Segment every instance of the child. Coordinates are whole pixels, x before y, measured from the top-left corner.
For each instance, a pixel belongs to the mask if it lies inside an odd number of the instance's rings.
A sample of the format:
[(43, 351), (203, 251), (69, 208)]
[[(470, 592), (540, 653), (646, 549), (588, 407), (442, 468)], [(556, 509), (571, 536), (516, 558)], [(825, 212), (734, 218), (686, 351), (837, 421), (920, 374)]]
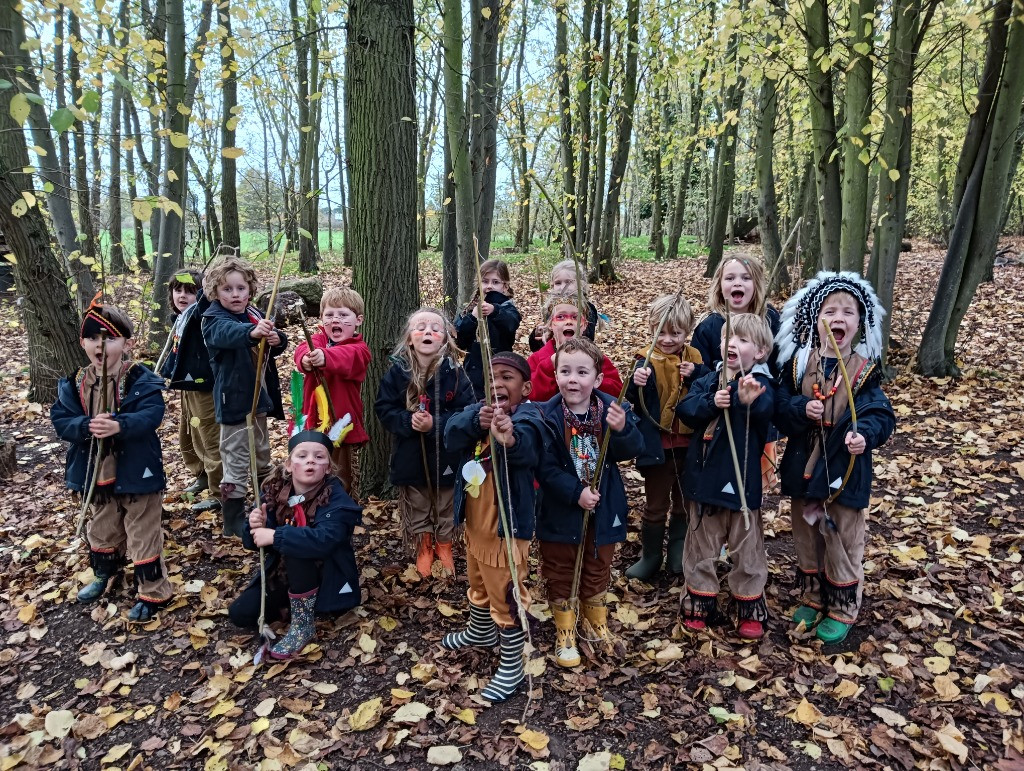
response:
[[(531, 354), (529, 361), (535, 401), (547, 401), (558, 393), (555, 372), (554, 358), (556, 350), (568, 340), (578, 335), (580, 326), (580, 313), (578, 309), (578, 298), (575, 294), (551, 295), (546, 304), (545, 309), (550, 337), (543, 347)], [(614, 363), (609, 358), (601, 356), (603, 379), (599, 383), (601, 390), (615, 398), (619, 396), (622, 386), (621, 379)]]
[[(865, 523), (872, 478), (872, 451), (886, 442), (895, 429), (895, 414), (880, 386), (882, 375), (880, 364), (883, 310), (871, 285), (854, 273), (821, 272), (785, 304), (781, 331), (777, 337), (783, 369), (776, 410), (776, 424), (789, 439), (780, 470), (783, 494), (792, 497), (791, 514), (801, 603), (792, 620), (811, 628), (821, 612), (825, 616), (816, 627), (816, 636), (826, 643), (841, 643), (857, 618), (863, 596)], [(848, 392), (835, 349), (824, 327), (829, 323), (851, 383), (856, 417), (851, 412)]]
[[(526, 612), (532, 602), (525, 580), (529, 570), (528, 555), (535, 528), (535, 496), (534, 479), (545, 432), (543, 419), (536, 405), (528, 400), (531, 390), (529, 366), (524, 358), (510, 351), (492, 355), (493, 405), (487, 402), (471, 405), (450, 419), (445, 430), (445, 444), (450, 452), (461, 454), (463, 462), (457, 478), (455, 493), (455, 526), (464, 523), (468, 574), (469, 624), (464, 631), (447, 634), (441, 642), (449, 651), (474, 646), (490, 647), (501, 642), (501, 660), (497, 672), (480, 694), (491, 703), (508, 699), (524, 678), (523, 652), (526, 634), (508, 600), (511, 595), (511, 572), (508, 566), (508, 540), (511, 536), (520, 607)], [(512, 533), (504, 533), (496, 495), (500, 494)], [(493, 435), (498, 455), (494, 462), (487, 434)]]
[(294, 356), (295, 365), (306, 374), (304, 385), (302, 411), (307, 417), (307, 426), (318, 426), (326, 416), (318, 415), (314, 393), (319, 379), (312, 372), (320, 371), (330, 395), (330, 402), (337, 413), (330, 424), (347, 414), (351, 416), (352, 428), (332, 455), (339, 476), (346, 490), (354, 499), (357, 495), (354, 453), (369, 440), (363, 423), (363, 406), (360, 391), (372, 355), (358, 330), (363, 321), (364, 301), (354, 289), (345, 287), (326, 291), (321, 300), (321, 329), (312, 336), (313, 352), (304, 340), (298, 344)]
[[(767, 281), (763, 264), (755, 255), (739, 252), (730, 252), (719, 263), (711, 280), (708, 297), (708, 312), (695, 329), (691, 343), (700, 353), (706, 366), (713, 369), (721, 359), (721, 337), (726, 311), (732, 314), (751, 313), (765, 319), (770, 326), (773, 335), (779, 332), (780, 318), (778, 311), (767, 302)], [(775, 486), (777, 461), (776, 443), (777, 435), (774, 429), (770, 429), (760, 464), (763, 488), (769, 489)], [(772, 349), (767, 363), (773, 378), (779, 375), (777, 356)]]
[(213, 301), (203, 315), (202, 331), (209, 353), (214, 376), (213, 394), (216, 420), (220, 427), (220, 450), (223, 467), (221, 487), (223, 534), (242, 537), (245, 531), (244, 498), (251, 476), (246, 419), (251, 410), (257, 375), (256, 369), (257, 347), (265, 337), (267, 343), (258, 401), (254, 417), (258, 478), (264, 479), (271, 471), (267, 417), (284, 418), (277, 369), (273, 358), (285, 350), (288, 338), (248, 302), (256, 290), (256, 275), (251, 265), (237, 257), (227, 256), (217, 260), (210, 268), (203, 285), (205, 294)]
[[(577, 266), (574, 260), (568, 259), (556, 264), (552, 269), (550, 277), (549, 297), (570, 294), (578, 296), (577, 271)], [(590, 288), (584, 274), (584, 267), (580, 265), (579, 274), (581, 281), (582, 295), (587, 307), (587, 323), (582, 334), (590, 340), (594, 340), (600, 317), (595, 305), (590, 301)], [(545, 312), (544, 321), (531, 332), (529, 339), (530, 350), (534, 352), (540, 350), (546, 342), (545, 337), (549, 332), (548, 325), (550, 314)]]
[(458, 353), (452, 326), (440, 310), (422, 307), (409, 318), (403, 338), (394, 351), (391, 366), (382, 379), (374, 409), (382, 424), (393, 435), (389, 481), (399, 487), (399, 504), (403, 525), (403, 538), (407, 546), (415, 548), (417, 570), (423, 578), (429, 577), (435, 553), (446, 571), (454, 575), (455, 569), (451, 544), (454, 533), (453, 507), (453, 489), (458, 458), (444, 447), (442, 440), (447, 420), (474, 401), (472, 385), (454, 358)]
[[(638, 420), (628, 405), (619, 406), (613, 398), (596, 390), (602, 380), (602, 354), (593, 342), (580, 336), (567, 340), (556, 354), (555, 370), (560, 394), (539, 406), (545, 418), (547, 435), (544, 454), (537, 468), (537, 478), (543, 493), (537, 528), (544, 577), (556, 627), (556, 662), (563, 667), (575, 667), (581, 662), (575, 639), (576, 611), (570, 602), (574, 568), (578, 551), (584, 549), (578, 594), (583, 600), (583, 614), (610, 654), (614, 640), (607, 624), (606, 592), (609, 584), (615, 544), (625, 540), (628, 509), (623, 483), (616, 463), (635, 457), (643, 448), (643, 437), (637, 427)], [(611, 429), (610, 441), (597, 492), (590, 488), (597, 464), (600, 446), (606, 427)], [(581, 540), (585, 510), (591, 511), (582, 545)]]
[(172, 589), (163, 559), (162, 500), (165, 479), (157, 430), (164, 414), (163, 381), (149, 369), (126, 358), (134, 328), (128, 318), (120, 309), (94, 302), (84, 316), (79, 341), (90, 363), (59, 383), (57, 399), (50, 412), (58, 438), (70, 442), (66, 468), (66, 486), (86, 497), (94, 472), (96, 476), (87, 531), (93, 580), (76, 595), (80, 603), (97, 601), (128, 558), (133, 564), (138, 600), (127, 616), (132, 621), (148, 622), (171, 599)]
[[(185, 270), (174, 275), (168, 285), (172, 306), (177, 315), (172, 331), (170, 351), (160, 373), (169, 382), (168, 388), (181, 391), (181, 408), (179, 420), (179, 442), (186, 466), (197, 478), (184, 492), (196, 495), (208, 489), (219, 491), (222, 473), (220, 453), (220, 431), (216, 421), (213, 391), (214, 382), (209, 353), (202, 336), (201, 325), (203, 314), (211, 303), (201, 290), (203, 278), (199, 271)], [(193, 512), (221, 509), (218, 497), (209, 497), (192, 505)]]
[[(355, 526), (361, 524), (361, 509), (345, 491), (339, 479), (331, 473), (331, 454), (335, 447), (326, 435), (316, 431), (304, 430), (293, 434), (288, 443), (289, 455), (283, 467), (278, 467), (263, 485), (261, 507), (251, 510), (243, 539), (247, 548), (267, 547), (265, 571), (267, 577), (266, 620), (278, 619), (287, 606), (290, 610), (290, 623), (287, 633), (270, 648), (269, 655), (276, 659), (289, 659), (297, 656), (315, 636), (314, 613), (341, 613), (361, 604), (359, 576), (351, 540)], [(229, 617), (235, 625), (244, 628), (257, 628), (259, 618), (261, 585), (258, 571), (242, 593), (229, 607)]]
[[(665, 319), (653, 351), (649, 351), (649, 344), (636, 352), (636, 366), (627, 393), (627, 400), (634, 405), (640, 417), (639, 428), (644, 437), (645, 447), (634, 463), (644, 477), (646, 502), (641, 529), (642, 556), (626, 572), (627, 577), (650, 581), (661, 567), (668, 514), (668, 571), (675, 575), (682, 571), (683, 543), (687, 528), (686, 506), (680, 482), (692, 429), (679, 421), (674, 410), (687, 392), (691, 383), (708, 372), (699, 353), (685, 342), (693, 328), (693, 315), (689, 304), (680, 293), (660, 296), (649, 307), (649, 327), (652, 334)], [(642, 366), (651, 352), (649, 366)]]
[(480, 265), (481, 287), (484, 292), (484, 303), (479, 305), (479, 288), (473, 299), (455, 321), (456, 338), (459, 348), (468, 351), (464, 364), (465, 372), (469, 376), (477, 399), (483, 399), (483, 370), (479, 343), (476, 338), (480, 312), (487, 318), (491, 350), (495, 353), (511, 351), (515, 343), (517, 331), (521, 321), (521, 316), (513, 301), (508, 265), (501, 260), (490, 259)]
[[(682, 601), (683, 625), (696, 631), (718, 620), (717, 599), (719, 584), (715, 563), (725, 545), (733, 559), (728, 581), (737, 608), (739, 637), (756, 640), (763, 636), (767, 610), (763, 592), (767, 574), (761, 514), (762, 489), (758, 463), (773, 413), (773, 380), (765, 363), (772, 349), (772, 334), (765, 320), (753, 314), (739, 314), (731, 318), (731, 336), (721, 346), (725, 359), (718, 366), (724, 368), (728, 385), (721, 387), (720, 372), (711, 372), (694, 383), (676, 412), (693, 430), (693, 441), (687, 453), (684, 492), (690, 502), (690, 523), (684, 547), (683, 569), (687, 592)], [(739, 484), (724, 420), (730, 420), (743, 485)]]

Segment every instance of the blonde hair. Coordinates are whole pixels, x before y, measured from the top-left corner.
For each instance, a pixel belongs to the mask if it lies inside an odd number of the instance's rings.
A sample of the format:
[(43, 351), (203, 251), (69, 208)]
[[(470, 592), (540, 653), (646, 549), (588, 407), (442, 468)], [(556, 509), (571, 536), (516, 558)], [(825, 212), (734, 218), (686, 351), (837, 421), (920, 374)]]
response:
[[(757, 363), (764, 363), (768, 358), (773, 348), (773, 335), (766, 319), (751, 313), (730, 315), (729, 326), (732, 335), (737, 335), (746, 338), (764, 351), (763, 355), (756, 359)], [(722, 341), (727, 343), (725, 337), (727, 325), (722, 326)]]
[(574, 282), (577, 282), (581, 291), (585, 296), (589, 295), (590, 287), (586, 277), (585, 270), (581, 267), (578, 268), (578, 263), (572, 259), (565, 259), (553, 266), (550, 276), (550, 284), (553, 285), (556, 275), (564, 271), (570, 272), (573, 276)]
[(648, 318), (651, 333), (657, 329), (663, 318), (665, 319), (663, 330), (672, 330), (688, 335), (694, 330), (694, 318), (691, 306), (682, 294), (676, 293), (663, 295), (655, 299), (650, 305)]
[(341, 287), (326, 290), (322, 297), (320, 305), (320, 314), (323, 315), (327, 308), (343, 308), (348, 309), (357, 315), (363, 315), (365, 307), (363, 299), (356, 290), (350, 287)]
[(588, 308), (579, 308), (579, 298), (577, 294), (559, 293), (561, 294), (550, 293), (547, 297), (545, 302), (543, 311), (544, 315), (544, 323), (549, 325), (552, 318), (554, 308), (559, 305), (570, 305), (575, 308), (582, 314), (586, 314)]
[[(392, 352), (393, 359), (410, 375), (406, 398), (407, 409), (417, 409), (420, 395), (426, 393), (426, 385), (444, 359), (449, 358), (457, 367), (459, 355), (463, 352), (457, 346), (454, 326), (442, 310), (434, 307), (420, 307), (409, 315), (402, 338)], [(435, 359), (426, 367), (422, 367), (411, 346), (411, 320), (420, 313), (430, 313), (441, 319), (444, 332), (444, 340)]]
[(250, 302), (254, 297), (258, 289), (257, 276), (254, 269), (250, 263), (236, 256), (228, 255), (216, 259), (209, 268), (203, 280), (203, 289), (205, 294), (211, 301), (217, 299), (217, 290), (226, 280), (227, 275), (234, 271), (241, 274), (248, 285), (250, 296)]
[(722, 279), (727, 265), (735, 260), (740, 263), (749, 271), (753, 284), (753, 290), (749, 312), (761, 317), (766, 317), (767, 299), (767, 291), (765, 271), (764, 266), (760, 259), (753, 255), (745, 252), (730, 252), (724, 256), (717, 266), (711, 281), (708, 297), (708, 311), (718, 313), (724, 316), (727, 311), (727, 304), (722, 291)]

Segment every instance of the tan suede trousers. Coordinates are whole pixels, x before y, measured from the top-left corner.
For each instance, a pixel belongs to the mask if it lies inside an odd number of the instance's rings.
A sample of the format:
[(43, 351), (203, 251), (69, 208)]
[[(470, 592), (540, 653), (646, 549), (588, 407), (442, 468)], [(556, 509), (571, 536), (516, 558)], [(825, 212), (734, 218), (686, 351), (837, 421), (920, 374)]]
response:
[(851, 624), (855, 622), (862, 604), (864, 573), (863, 561), (866, 535), (866, 509), (854, 509), (837, 503), (827, 504), (827, 511), (835, 524), (836, 530), (823, 518), (812, 526), (803, 518), (804, 500), (793, 498), (791, 505), (792, 530), (798, 565), (798, 579), (802, 587), (800, 603), (819, 610), (826, 610), (829, 616), (844, 623)]
[[(179, 428), (179, 437), (183, 459), (188, 469), (197, 477), (205, 471), (207, 476), (210, 490), (217, 494), (222, 478), (222, 467), (220, 449), (220, 427), (216, 422), (214, 401), (211, 393), (195, 391), (181, 391), (181, 412)], [(195, 421), (199, 425), (191, 425)]]
[(87, 527), (87, 539), (91, 550), (104, 554), (124, 554), (134, 565), (138, 595), (141, 599), (159, 603), (169, 599), (173, 593), (163, 560), (163, 536), (161, 522), (163, 496), (160, 492), (143, 495), (113, 495), (106, 503), (92, 505), (92, 515)]

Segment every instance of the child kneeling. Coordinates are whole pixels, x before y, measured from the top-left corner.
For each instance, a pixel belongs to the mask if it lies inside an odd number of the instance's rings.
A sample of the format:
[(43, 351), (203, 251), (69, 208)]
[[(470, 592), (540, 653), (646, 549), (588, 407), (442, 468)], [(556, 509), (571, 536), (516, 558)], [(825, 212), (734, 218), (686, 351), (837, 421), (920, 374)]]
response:
[[(315, 636), (314, 613), (342, 613), (361, 603), (358, 571), (351, 539), (355, 526), (361, 523), (361, 507), (354, 503), (338, 478), (331, 473), (330, 455), (334, 448), (332, 441), (323, 433), (308, 430), (295, 433), (289, 441), (289, 457), (284, 466), (274, 470), (262, 489), (263, 504), (249, 513), (249, 528), (242, 537), (247, 548), (268, 547), (265, 564), (267, 578), (266, 621), (278, 619), (286, 606), (290, 608), (290, 624), (287, 634), (270, 648), (269, 655), (276, 659), (295, 658)], [(229, 617), (237, 627), (257, 628), (260, 605), (260, 577), (258, 571), (247, 587), (229, 608)]]

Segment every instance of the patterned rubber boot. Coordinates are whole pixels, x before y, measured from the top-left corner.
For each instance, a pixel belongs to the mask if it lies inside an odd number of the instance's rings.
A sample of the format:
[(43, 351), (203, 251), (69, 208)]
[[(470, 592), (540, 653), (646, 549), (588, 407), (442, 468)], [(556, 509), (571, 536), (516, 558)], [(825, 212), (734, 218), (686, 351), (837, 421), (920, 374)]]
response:
[(493, 677), (481, 692), (481, 696), (493, 704), (503, 701), (511, 697), (525, 678), (525, 669), (523, 655), (526, 637), (525, 633), (521, 628), (500, 629), (500, 661), (499, 666)]
[(302, 594), (295, 594), (288, 592), (291, 616), (290, 626), (286, 634), (269, 651), (270, 657), (279, 660), (285, 660), (295, 658), (315, 636), (314, 608), (319, 590), (315, 589)]
[(449, 650), (456, 650), (469, 647), (493, 647), (499, 640), (498, 629), (490, 614), (490, 608), (486, 606), (478, 606), (470, 603), (470, 616), (467, 628), (461, 631), (450, 633), (444, 636), (441, 642), (442, 646)]
[(625, 571), (626, 576), (648, 582), (655, 576), (661, 567), (663, 559), (663, 545), (666, 529), (665, 525), (655, 525), (644, 522), (641, 526), (640, 538), (642, 546), (641, 558)]
[(555, 655), (557, 663), (563, 667), (570, 668), (578, 666), (582, 661), (576, 645), (575, 627), (576, 623), (576, 614), (567, 601), (564, 601), (553, 605), (553, 613), (556, 630)]
[(613, 653), (615, 639), (608, 625), (607, 618), (607, 608), (604, 597), (601, 595), (584, 601), (582, 605), (583, 615), (597, 636), (606, 653)]

